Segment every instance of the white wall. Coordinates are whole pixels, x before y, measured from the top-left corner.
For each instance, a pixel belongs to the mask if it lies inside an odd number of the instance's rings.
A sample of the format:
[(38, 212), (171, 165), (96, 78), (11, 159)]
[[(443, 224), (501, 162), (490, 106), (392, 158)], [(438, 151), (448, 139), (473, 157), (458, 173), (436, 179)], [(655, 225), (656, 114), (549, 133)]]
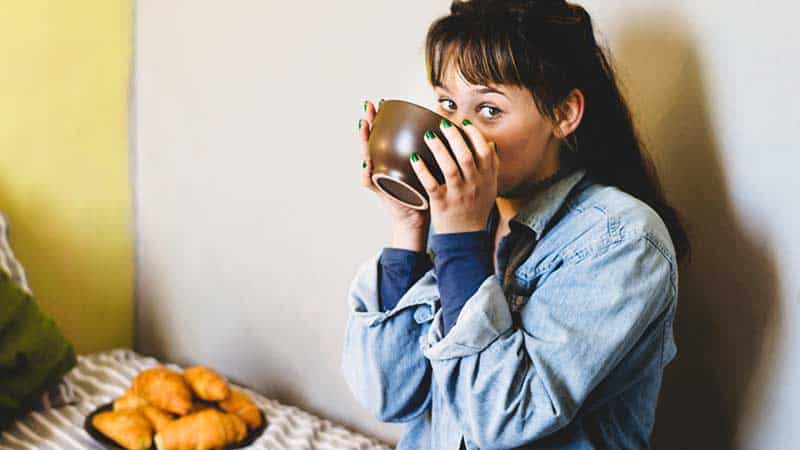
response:
[[(355, 403), (339, 374), (346, 291), (357, 265), (388, 242), (388, 219), (373, 196), (358, 186), (359, 164), (356, 124), (363, 99), (402, 98), (433, 105), (434, 99), (424, 79), (423, 37), (431, 20), (448, 11), (449, 0), (272, 2), (241, 0), (233, 2), (139, 0), (137, 6), (134, 127), (138, 276), (138, 350), (181, 363), (206, 363), (270, 396), (390, 441), (399, 437), (399, 426), (379, 424)], [(671, 197), (687, 219), (695, 248), (693, 264), (682, 271), (680, 305), (676, 328), (680, 356), (667, 372), (655, 435), (656, 448), (725, 448), (784, 449), (800, 440), (796, 419), (800, 412), (800, 250), (795, 234), (800, 225), (797, 130), (800, 125), (794, 82), (800, 78), (799, 34), (792, 18), (800, 9), (793, 4), (709, 1), (592, 1), (585, 2), (617, 59), (627, 90)]]

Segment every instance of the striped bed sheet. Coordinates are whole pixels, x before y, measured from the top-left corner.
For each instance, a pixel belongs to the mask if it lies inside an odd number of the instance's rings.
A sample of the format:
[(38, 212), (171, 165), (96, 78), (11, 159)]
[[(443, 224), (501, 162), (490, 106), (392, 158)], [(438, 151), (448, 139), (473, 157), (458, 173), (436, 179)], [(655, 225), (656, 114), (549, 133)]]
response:
[[(122, 395), (134, 376), (141, 370), (161, 364), (157, 359), (144, 356), (127, 349), (116, 349), (110, 351), (78, 356), (78, 365), (65, 376), (63, 382), (43, 396), (40, 407), (15, 422), (7, 429), (0, 432), (0, 450), (12, 450), (101, 449), (105, 448), (90, 437), (83, 428), (84, 418), (96, 408)], [(251, 390), (237, 386), (250, 394), (265, 414), (268, 424), (263, 434), (247, 449), (304, 449), (390, 450), (389, 446), (376, 440), (361, 435), (295, 407), (284, 405), (275, 400), (267, 398)], [(162, 365), (179, 370), (179, 366), (167, 363)]]

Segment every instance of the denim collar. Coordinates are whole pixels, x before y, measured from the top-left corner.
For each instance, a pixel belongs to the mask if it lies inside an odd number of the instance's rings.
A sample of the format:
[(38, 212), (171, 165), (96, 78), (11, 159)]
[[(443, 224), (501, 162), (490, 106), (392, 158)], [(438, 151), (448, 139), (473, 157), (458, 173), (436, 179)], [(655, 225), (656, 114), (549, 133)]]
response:
[(547, 225), (559, 210), (566, 200), (568, 196), (573, 189), (585, 176), (587, 172), (585, 168), (574, 168), (567, 171), (553, 183), (535, 194), (511, 220), (511, 222), (516, 222), (532, 230), (535, 234), (536, 240), (540, 239)]

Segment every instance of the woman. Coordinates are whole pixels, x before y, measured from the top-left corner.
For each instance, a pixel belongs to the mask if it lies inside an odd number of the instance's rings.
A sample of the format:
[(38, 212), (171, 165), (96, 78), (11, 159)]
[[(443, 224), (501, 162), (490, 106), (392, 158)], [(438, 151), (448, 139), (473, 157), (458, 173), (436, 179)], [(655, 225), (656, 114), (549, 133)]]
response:
[[(562, 1), (475, 0), (452, 3), (451, 14), (432, 23), (426, 39), (426, 63), (444, 120), (440, 127), (456, 158), (449, 156), (440, 139), (428, 132), (424, 138), (446, 176), (440, 186), (416, 154), (409, 161), (430, 196), (430, 211), (417, 211), (397, 204), (371, 184), (367, 142), (376, 107), (365, 101), (365, 117), (359, 121), (363, 185), (380, 195), (393, 220), (392, 243), (361, 266), (349, 290), (350, 310), (342, 362), (345, 378), (358, 400), (382, 421), (408, 423), (398, 449), (587, 449), (648, 448), (663, 369), (677, 354), (672, 332), (678, 293), (678, 263), (690, 247), (677, 215), (665, 199), (604, 52), (596, 42), (590, 17), (582, 7)], [(476, 150), (473, 157), (452, 123), (460, 123)]]

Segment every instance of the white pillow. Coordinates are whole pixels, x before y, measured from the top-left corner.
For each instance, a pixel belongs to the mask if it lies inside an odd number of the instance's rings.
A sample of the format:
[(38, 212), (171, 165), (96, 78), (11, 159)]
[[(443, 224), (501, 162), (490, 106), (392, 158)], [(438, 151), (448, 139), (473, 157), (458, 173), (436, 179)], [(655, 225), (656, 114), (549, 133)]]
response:
[(16, 258), (9, 244), (9, 225), (6, 214), (0, 210), (0, 270), (3, 270), (29, 294), (32, 294), (29, 286), (24, 268)]

